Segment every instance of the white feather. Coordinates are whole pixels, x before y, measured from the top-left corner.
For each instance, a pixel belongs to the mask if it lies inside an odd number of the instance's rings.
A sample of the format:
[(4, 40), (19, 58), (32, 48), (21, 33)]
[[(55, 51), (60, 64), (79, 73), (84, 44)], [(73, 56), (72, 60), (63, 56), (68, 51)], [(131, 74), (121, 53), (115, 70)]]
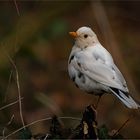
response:
[(119, 97), (119, 94), (118, 94), (111, 89), (110, 89), (114, 95), (120, 99), (128, 108), (131, 108), (136, 109), (140, 107), (132, 98), (129, 94), (128, 97), (122, 92), (119, 90), (120, 95)]
[[(98, 95), (101, 91), (110, 92), (110, 91), (124, 103), (127, 107), (132, 108), (136, 108), (140, 107), (129, 95), (127, 97), (123, 92), (129, 93), (126, 82), (123, 76), (115, 64), (109, 52), (102, 46), (98, 40), (96, 35), (90, 28), (86, 27), (82, 27), (78, 29), (77, 33), (77, 37), (75, 43), (75, 44), (72, 49), (69, 59), (68, 71), (71, 78), (72, 80), (74, 77), (74, 81), (79, 87), (81, 89), (88, 92), (93, 92)], [(109, 88), (111, 87), (117, 89), (118, 89), (119, 93), (118, 94), (114, 91)], [(82, 75), (82, 78), (78, 75), (79, 71)], [(86, 38), (83, 36), (86, 35)]]

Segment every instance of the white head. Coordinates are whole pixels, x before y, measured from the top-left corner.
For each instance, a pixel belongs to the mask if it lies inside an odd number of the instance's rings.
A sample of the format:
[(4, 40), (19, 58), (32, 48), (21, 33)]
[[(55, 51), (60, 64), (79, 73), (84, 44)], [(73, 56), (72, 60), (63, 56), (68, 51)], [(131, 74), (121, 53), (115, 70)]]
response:
[(90, 29), (92, 28), (86, 27), (82, 27), (80, 28), (75, 32), (70, 32), (70, 35), (74, 37), (76, 41), (77, 42), (75, 42), (77, 47), (84, 48), (89, 47), (94, 44), (98, 42), (98, 40), (96, 34)]

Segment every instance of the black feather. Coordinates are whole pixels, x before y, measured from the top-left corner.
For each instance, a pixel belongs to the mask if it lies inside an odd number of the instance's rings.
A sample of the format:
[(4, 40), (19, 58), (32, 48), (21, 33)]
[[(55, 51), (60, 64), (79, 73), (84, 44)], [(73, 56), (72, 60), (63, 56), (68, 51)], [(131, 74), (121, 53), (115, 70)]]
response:
[(124, 93), (123, 94), (129, 98), (129, 96), (128, 92), (125, 92), (121, 90), (116, 88), (110, 87), (110, 88), (122, 98), (121, 94), (120, 96), (120, 91)]
[(72, 78), (73, 83), (75, 81), (76, 77), (74, 75)]
[(73, 54), (70, 58), (69, 63), (69, 65), (74, 58), (74, 55)]
[(79, 72), (78, 75), (78, 76), (82, 83), (85, 83), (86, 81), (85, 77), (83, 73)]

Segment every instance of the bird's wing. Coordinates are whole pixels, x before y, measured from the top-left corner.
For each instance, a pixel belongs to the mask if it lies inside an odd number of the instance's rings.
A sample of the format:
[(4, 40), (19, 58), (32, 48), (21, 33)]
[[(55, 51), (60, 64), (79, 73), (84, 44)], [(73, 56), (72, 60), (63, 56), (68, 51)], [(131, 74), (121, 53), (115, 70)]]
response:
[(126, 82), (122, 74), (115, 64), (114, 63), (113, 68), (115, 71), (117, 76), (125, 88), (126, 88), (127, 92), (129, 92), (129, 90), (128, 90)]
[(114, 67), (113, 69), (113, 64), (112, 67), (107, 65), (107, 64), (100, 60), (101, 59), (96, 60), (93, 55), (91, 58), (91, 56), (85, 53), (81, 52), (76, 55), (75, 56), (75, 62), (73, 63), (75, 68), (86, 75), (90, 78), (94, 80), (107, 86), (117, 88), (123, 91), (127, 92), (127, 88), (124, 86), (123, 85), (124, 80), (121, 76), (120, 78), (120, 73), (119, 73), (117, 68), (117, 72)]

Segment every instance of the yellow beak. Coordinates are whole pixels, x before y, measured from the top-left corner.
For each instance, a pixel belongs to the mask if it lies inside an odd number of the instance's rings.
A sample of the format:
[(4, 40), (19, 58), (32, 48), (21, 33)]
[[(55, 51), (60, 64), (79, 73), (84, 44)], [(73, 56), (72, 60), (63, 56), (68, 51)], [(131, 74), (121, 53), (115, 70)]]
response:
[(78, 37), (78, 36), (76, 32), (69, 32), (70, 35), (74, 38)]

